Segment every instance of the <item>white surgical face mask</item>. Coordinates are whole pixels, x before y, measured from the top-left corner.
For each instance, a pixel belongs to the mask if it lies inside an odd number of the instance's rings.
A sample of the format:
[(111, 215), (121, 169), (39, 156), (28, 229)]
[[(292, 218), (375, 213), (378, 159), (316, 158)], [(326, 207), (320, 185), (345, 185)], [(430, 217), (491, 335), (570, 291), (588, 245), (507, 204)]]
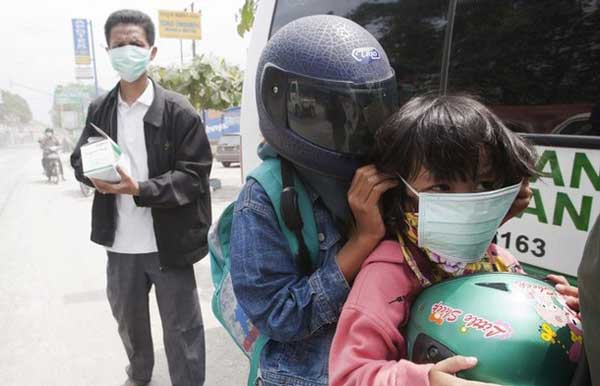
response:
[(121, 47), (110, 49), (109, 52), (112, 66), (119, 74), (122, 79), (128, 82), (135, 82), (145, 72), (151, 60), (151, 49), (131, 45), (127, 45)]
[(426, 248), (452, 262), (469, 263), (477, 261), (482, 258), (494, 237), (498, 228), (512, 205), (521, 187), (521, 183), (515, 185), (492, 191), (473, 193), (438, 193), (418, 192), (402, 178), (407, 187), (419, 198), (418, 227), (418, 246)]

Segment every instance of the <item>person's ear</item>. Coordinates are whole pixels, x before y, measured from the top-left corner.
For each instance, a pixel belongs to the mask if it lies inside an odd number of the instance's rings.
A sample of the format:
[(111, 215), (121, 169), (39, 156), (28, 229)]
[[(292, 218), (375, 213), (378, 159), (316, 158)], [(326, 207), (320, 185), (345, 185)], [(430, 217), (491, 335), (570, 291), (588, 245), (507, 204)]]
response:
[(153, 46), (151, 50), (151, 57), (150, 55), (151, 60), (154, 60), (155, 56), (156, 58), (157, 52), (157, 47), (155, 46)]

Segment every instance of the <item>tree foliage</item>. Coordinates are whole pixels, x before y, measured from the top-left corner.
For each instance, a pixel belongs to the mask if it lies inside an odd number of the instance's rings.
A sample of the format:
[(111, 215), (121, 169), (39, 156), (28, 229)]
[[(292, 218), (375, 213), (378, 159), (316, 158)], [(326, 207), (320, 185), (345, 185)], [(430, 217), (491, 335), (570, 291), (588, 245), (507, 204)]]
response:
[(2, 102), (0, 105), (0, 122), (5, 123), (29, 123), (32, 119), (32, 113), (28, 103), (25, 99), (18, 95), (4, 90), (0, 90)]
[(252, 28), (254, 23), (256, 10), (258, 5), (258, 0), (245, 0), (243, 6), (238, 10), (238, 14), (236, 15), (236, 19), (238, 23), (237, 27), (237, 31), (240, 37), (244, 37), (245, 33), (250, 31)]
[(195, 58), (192, 63), (182, 69), (171, 67), (151, 67), (150, 76), (164, 87), (182, 94), (187, 97), (197, 110), (208, 109), (223, 110), (227, 108), (240, 105), (242, 92), (243, 78), (243, 73), (237, 66), (228, 64), (223, 60), (200, 55)]

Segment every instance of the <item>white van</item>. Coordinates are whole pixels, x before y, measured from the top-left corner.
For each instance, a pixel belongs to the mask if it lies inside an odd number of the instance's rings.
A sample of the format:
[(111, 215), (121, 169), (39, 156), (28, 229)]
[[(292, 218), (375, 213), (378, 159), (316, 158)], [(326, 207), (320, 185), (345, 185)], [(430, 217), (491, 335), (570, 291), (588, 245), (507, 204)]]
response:
[(242, 103), (243, 171), (248, 172), (260, 163), (255, 150), (261, 140), (255, 98), (255, 78), (259, 56), (269, 37), (284, 25), (300, 17), (316, 14), (335, 14), (354, 20), (376, 36), (386, 51), (396, 72), (401, 105), (413, 95), (432, 90), (467, 91), (479, 95), (513, 130), (521, 132), (537, 145), (540, 156), (539, 167), (550, 175), (532, 182), (534, 193), (530, 206), (520, 218), (513, 220), (499, 230), (496, 242), (510, 250), (525, 266), (530, 273), (541, 274), (552, 270), (575, 278), (587, 235), (600, 210), (600, 0), (555, 0), (550, 2), (527, 0), (260, 0), (249, 49)]

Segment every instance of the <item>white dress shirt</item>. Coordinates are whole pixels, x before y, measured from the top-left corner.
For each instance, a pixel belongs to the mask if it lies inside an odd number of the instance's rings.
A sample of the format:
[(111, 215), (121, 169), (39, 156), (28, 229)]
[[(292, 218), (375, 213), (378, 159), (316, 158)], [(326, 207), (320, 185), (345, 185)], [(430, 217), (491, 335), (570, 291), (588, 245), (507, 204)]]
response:
[[(140, 97), (130, 106), (122, 98), (119, 91), (118, 98), (117, 125), (118, 129), (117, 141), (122, 151), (121, 159), (118, 164), (136, 181), (148, 181), (148, 166), (143, 119), (154, 99), (154, 93), (152, 81), (148, 80), (147, 87)], [(135, 254), (158, 252), (153, 224), (153, 220), (150, 208), (137, 207), (131, 195), (118, 194), (116, 198), (117, 216), (115, 242), (109, 251), (128, 254)]]

